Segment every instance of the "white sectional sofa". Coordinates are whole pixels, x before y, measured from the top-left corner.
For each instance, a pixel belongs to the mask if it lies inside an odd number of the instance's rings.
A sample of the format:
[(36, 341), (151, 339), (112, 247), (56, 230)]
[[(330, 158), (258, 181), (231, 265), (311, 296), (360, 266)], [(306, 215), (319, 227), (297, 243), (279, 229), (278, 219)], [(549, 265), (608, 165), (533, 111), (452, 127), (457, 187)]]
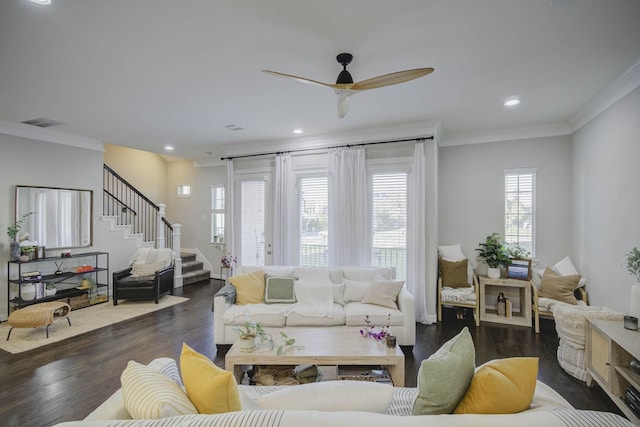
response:
[[(619, 427), (633, 427), (632, 423), (622, 417), (612, 413), (581, 410), (576, 410), (561, 396), (547, 385), (538, 381), (530, 408), (517, 414), (471, 414), (411, 415), (411, 411), (418, 389), (391, 387), (390, 400), (380, 406), (380, 392), (371, 390), (371, 384), (362, 381), (349, 387), (349, 398), (345, 400), (345, 392), (336, 387), (336, 393), (317, 394), (310, 391), (298, 393), (285, 405), (296, 409), (264, 409), (263, 398), (287, 387), (271, 387), (239, 386), (241, 410), (213, 415), (182, 415), (152, 420), (132, 420), (127, 410), (122, 390), (118, 390), (83, 420), (59, 423), (54, 427), (167, 427), (171, 426), (190, 427), (209, 427), (234, 426), (257, 427), (322, 427), (326, 426), (343, 427), (365, 426), (372, 427), (386, 427), (390, 426), (407, 427), (429, 426), (434, 427), (516, 427), (592, 427), (596, 426)], [(149, 365), (181, 384), (175, 361), (167, 358), (153, 360)], [(375, 402), (374, 408), (370, 410), (362, 409), (363, 405), (368, 406)], [(361, 389), (354, 393), (353, 387)], [(311, 406), (316, 409), (302, 409)]]
[(253, 321), (261, 323), (266, 329), (288, 327), (352, 328), (355, 334), (366, 325), (364, 317), (368, 316), (371, 324), (380, 327), (389, 325), (392, 334), (396, 336), (399, 345), (410, 346), (415, 345), (415, 304), (413, 296), (404, 285), (397, 296), (397, 309), (379, 305), (361, 302), (363, 293), (378, 280), (394, 280), (396, 271), (390, 267), (343, 267), (337, 268), (289, 266), (239, 266), (236, 275), (253, 273), (259, 269), (269, 276), (290, 277), (295, 278), (296, 295), (301, 291), (326, 295), (329, 288), (333, 298), (326, 313), (319, 313), (318, 306), (305, 305), (301, 297), (295, 304), (253, 304), (239, 305), (235, 303), (234, 290), (232, 285), (226, 285), (214, 298), (213, 306), (214, 318), (214, 340), (216, 345), (228, 345), (234, 343), (238, 336), (233, 328), (244, 324), (248, 317)]

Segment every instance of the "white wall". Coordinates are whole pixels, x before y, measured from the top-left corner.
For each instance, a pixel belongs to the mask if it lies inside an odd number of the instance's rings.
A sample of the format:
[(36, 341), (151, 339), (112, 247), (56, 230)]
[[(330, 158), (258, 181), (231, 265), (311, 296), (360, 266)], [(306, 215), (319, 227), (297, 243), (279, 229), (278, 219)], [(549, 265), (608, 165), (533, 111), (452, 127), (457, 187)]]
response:
[(582, 128), (573, 135), (573, 212), (573, 257), (578, 268), (588, 279), (587, 288), (592, 305), (604, 305), (627, 312), (630, 288), (635, 280), (623, 267), (625, 255), (634, 246), (640, 247), (640, 89), (636, 89)]
[(572, 238), (571, 193), (571, 140), (569, 136), (552, 137), (448, 147), (440, 147), (439, 180), (439, 245), (462, 243), (466, 256), (475, 260), (478, 243), (483, 241), (487, 234), (498, 232), (504, 236), (504, 170), (512, 168), (537, 168), (537, 181), (536, 256), (541, 266), (551, 265), (570, 254)]

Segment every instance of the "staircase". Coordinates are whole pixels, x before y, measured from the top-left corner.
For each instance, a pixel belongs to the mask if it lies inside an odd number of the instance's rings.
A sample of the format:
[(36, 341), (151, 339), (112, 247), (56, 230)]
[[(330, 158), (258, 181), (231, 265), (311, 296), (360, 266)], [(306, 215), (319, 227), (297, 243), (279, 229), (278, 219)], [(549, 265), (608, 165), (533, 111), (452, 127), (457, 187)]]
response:
[(210, 270), (203, 269), (203, 262), (196, 260), (196, 254), (191, 253), (181, 252), (180, 256), (182, 260), (182, 267), (183, 285), (193, 284), (194, 283), (204, 281), (209, 281), (210, 275)]

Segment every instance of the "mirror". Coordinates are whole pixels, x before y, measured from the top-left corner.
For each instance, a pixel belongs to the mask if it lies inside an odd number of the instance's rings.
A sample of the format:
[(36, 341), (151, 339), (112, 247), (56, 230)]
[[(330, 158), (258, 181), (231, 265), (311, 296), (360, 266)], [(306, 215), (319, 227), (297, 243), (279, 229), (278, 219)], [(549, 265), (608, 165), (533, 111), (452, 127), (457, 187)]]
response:
[(44, 187), (16, 186), (16, 221), (20, 220), (25, 213), (36, 212), (25, 219), (18, 233), (18, 238), (23, 239), (28, 236), (28, 241), (37, 242), (37, 246), (44, 246), (47, 250), (52, 249), (87, 247), (92, 245), (92, 190), (84, 190)]

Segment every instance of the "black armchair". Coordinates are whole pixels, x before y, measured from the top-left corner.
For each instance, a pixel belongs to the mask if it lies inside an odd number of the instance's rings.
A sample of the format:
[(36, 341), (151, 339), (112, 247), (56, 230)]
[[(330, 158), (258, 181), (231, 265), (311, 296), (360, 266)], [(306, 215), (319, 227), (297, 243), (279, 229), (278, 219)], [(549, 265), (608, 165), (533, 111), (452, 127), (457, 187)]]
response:
[[(140, 249), (136, 254), (132, 260), (132, 267), (122, 270), (113, 273), (113, 305), (117, 305), (119, 299), (153, 299), (157, 305), (161, 294), (169, 292), (173, 296), (174, 272), (173, 257), (170, 258), (171, 262), (168, 266), (162, 262), (158, 262), (158, 253), (152, 251), (171, 251), (167, 249)], [(141, 260), (151, 261), (152, 260), (157, 262), (142, 264)], [(167, 252), (164, 259), (167, 260), (167, 254), (172, 254), (172, 252)]]

